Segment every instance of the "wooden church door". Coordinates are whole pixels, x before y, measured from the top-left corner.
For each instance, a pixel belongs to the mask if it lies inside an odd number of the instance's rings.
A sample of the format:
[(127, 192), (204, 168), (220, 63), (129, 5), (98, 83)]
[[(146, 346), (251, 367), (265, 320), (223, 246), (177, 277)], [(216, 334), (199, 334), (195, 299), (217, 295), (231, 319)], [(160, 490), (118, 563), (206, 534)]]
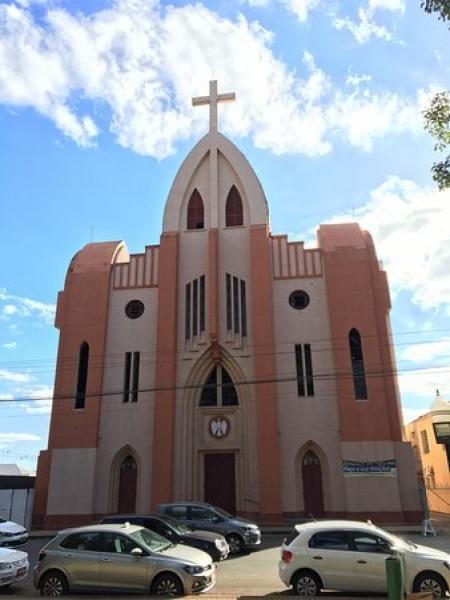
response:
[(137, 469), (137, 465), (136, 462), (132, 456), (127, 456), (122, 462), (120, 468), (119, 492), (118, 511), (120, 513), (134, 513), (136, 506)]
[(235, 469), (235, 455), (232, 453), (209, 453), (205, 455), (205, 463), (204, 476), (205, 480), (204, 495), (205, 502), (215, 505), (224, 509), (232, 514), (236, 514), (236, 492)]
[(324, 506), (322, 482), (322, 474), (320, 461), (314, 452), (308, 451), (303, 458), (302, 465), (302, 475), (305, 516), (311, 515), (315, 517), (320, 517), (324, 516)]

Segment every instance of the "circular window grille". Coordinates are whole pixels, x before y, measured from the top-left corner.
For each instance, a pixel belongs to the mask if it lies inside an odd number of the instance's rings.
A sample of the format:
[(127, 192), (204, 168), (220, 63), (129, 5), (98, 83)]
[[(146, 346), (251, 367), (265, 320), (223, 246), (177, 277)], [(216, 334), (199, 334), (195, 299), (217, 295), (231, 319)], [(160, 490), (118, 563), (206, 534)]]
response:
[(305, 308), (309, 305), (310, 301), (310, 297), (305, 291), (301, 290), (295, 290), (290, 294), (289, 299), (289, 305), (295, 309), (300, 310)]
[(125, 312), (128, 317), (132, 319), (136, 319), (140, 317), (144, 312), (144, 304), (139, 300), (132, 300), (128, 302), (125, 308)]

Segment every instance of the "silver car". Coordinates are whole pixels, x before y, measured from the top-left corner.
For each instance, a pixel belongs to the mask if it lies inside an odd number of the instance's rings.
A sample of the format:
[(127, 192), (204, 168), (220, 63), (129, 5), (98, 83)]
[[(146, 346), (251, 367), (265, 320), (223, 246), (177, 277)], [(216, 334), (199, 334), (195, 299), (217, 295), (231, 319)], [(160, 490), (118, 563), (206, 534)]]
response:
[(0, 518), (0, 547), (6, 547), (10, 548), (20, 546), (25, 544), (28, 540), (28, 533), (26, 529), (22, 526), (10, 521)]
[(208, 554), (194, 548), (173, 544), (165, 538), (142, 527), (126, 524), (99, 525), (63, 530), (40, 551), (38, 563), (34, 571), (34, 584), (43, 596), (59, 596), (75, 590), (86, 590), (100, 592), (145, 592), (154, 595), (176, 596), (207, 591), (214, 586), (216, 578), (215, 566)]

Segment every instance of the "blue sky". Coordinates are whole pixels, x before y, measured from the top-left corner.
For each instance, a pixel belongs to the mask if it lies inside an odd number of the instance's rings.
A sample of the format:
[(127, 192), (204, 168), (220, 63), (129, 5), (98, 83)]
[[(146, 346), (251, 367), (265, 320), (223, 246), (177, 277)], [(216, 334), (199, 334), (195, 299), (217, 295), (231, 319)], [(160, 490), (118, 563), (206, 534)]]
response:
[(269, 203), (272, 231), (312, 243), (318, 223), (357, 220), (372, 233), (390, 280), (393, 305), (392, 320), (404, 413), (407, 420), (427, 410), (438, 387), (442, 395), (450, 397), (450, 246), (449, 242), (450, 192), (438, 193), (428, 170), (436, 158), (432, 141), (424, 131), (421, 113), (432, 92), (450, 87), (449, 32), (445, 25), (420, 10), (420, 0), (220, 0), (194, 3), (151, 0), (14, 0), (0, 3), (0, 232), (4, 250), (0, 279), (0, 399), (0, 462), (17, 462), (32, 470), (39, 450), (46, 447), (58, 332), (53, 326), (54, 307), (70, 259), (86, 242), (124, 239), (132, 253), (159, 241), (163, 208), (171, 182), (182, 159), (207, 128), (208, 110), (189, 106), (192, 97), (207, 94), (209, 78), (219, 79), (219, 92), (236, 91), (238, 101), (219, 109), (220, 127), (245, 153), (261, 180)]

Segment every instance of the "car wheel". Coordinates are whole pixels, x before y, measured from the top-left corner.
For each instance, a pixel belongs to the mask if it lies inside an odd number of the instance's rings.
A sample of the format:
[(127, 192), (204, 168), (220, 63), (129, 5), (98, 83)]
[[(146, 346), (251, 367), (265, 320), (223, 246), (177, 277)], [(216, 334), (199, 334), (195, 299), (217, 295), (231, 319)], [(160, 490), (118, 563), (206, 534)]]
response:
[(152, 595), (157, 595), (171, 597), (181, 596), (183, 593), (183, 588), (181, 583), (179, 579), (176, 575), (169, 573), (163, 573), (157, 576), (152, 585), (151, 592)]
[(68, 585), (66, 577), (61, 573), (57, 571), (50, 571), (46, 573), (41, 579), (39, 587), (41, 596), (52, 597), (56, 597), (61, 596), (67, 594), (68, 590)]
[(314, 596), (318, 595), (321, 589), (321, 582), (318, 576), (314, 573), (310, 571), (300, 571), (293, 576), (292, 582), (293, 590), (296, 595), (305, 596)]
[(418, 575), (415, 580), (414, 585), (414, 592), (426, 592), (431, 593), (435, 597), (445, 597), (448, 588), (445, 581), (439, 574), (432, 572), (425, 572)]
[(242, 550), (244, 545), (243, 540), (239, 535), (235, 534), (231, 534), (226, 537), (226, 539), (229, 545), (229, 551), (231, 555), (239, 554)]

